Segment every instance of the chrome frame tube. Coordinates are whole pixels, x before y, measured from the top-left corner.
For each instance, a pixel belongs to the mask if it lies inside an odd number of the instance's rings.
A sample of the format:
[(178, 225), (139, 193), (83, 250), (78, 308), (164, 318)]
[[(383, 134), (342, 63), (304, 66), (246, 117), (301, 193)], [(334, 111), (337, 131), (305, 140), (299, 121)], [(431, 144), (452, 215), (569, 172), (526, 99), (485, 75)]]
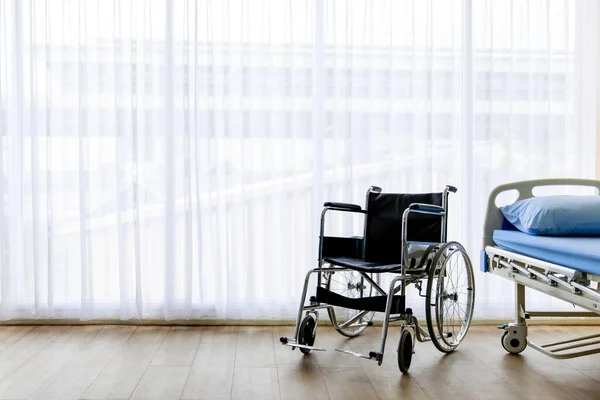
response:
[(342, 329), (351, 326), (364, 326), (368, 324), (364, 323), (363, 323), (356, 325), (354, 323), (365, 315), (373, 311), (371, 311), (365, 310), (361, 311), (356, 315), (344, 323), (338, 326)]
[(296, 320), (296, 323), (294, 333), (294, 339), (297, 343), (299, 330), (299, 326), (301, 322), (304, 309), (304, 304), (306, 299), (306, 295), (310, 278), (311, 275), (316, 272), (319, 272), (319, 269), (314, 269), (309, 271), (308, 271), (306, 275), (299, 308)]
[(447, 228), (448, 208), (449, 210), (448, 204), (449, 188), (450, 187), (446, 186), (443, 192), (442, 199), (442, 207), (444, 208), (445, 214), (442, 218), (442, 223), (441, 242), (444, 243), (447, 241)]
[[(377, 291), (382, 295), (387, 295), (387, 293), (381, 288), (377, 282), (376, 282), (364, 272), (360, 272), (360, 273), (375, 289)], [(378, 277), (381, 274), (377, 274)]]
[[(332, 207), (324, 207), (321, 213), (320, 229), (319, 236), (318, 261), (318, 269), (322, 270), (323, 262), (323, 244), (325, 225), (325, 218), (328, 211), (337, 211), (355, 213), (366, 214), (366, 210), (348, 210)], [(321, 272), (319, 274), (317, 281), (317, 286), (321, 286), (322, 280)]]
[[(328, 210), (327, 207), (322, 210), (321, 214), (320, 229), (319, 239), (318, 260), (318, 267), (321, 271), (323, 262), (322, 251), (323, 253), (324, 230), (325, 222), (325, 217)], [(317, 280), (317, 286), (321, 286), (322, 272), (319, 273)]]
[(352, 271), (356, 271), (352, 269), (344, 267), (324, 267), (320, 269), (315, 269), (311, 271), (316, 271), (321, 270), (324, 272), (333, 272)]
[[(388, 295), (382, 330), (380, 349), (377, 362), (380, 366), (383, 361), (383, 356), (388, 332), (388, 328), (391, 311), (393, 297), (396, 290), (395, 286), (397, 281), (401, 280), (401, 276), (397, 276), (392, 279), (390, 285), (390, 289)], [(406, 281), (402, 280), (402, 294), (404, 294), (404, 285)]]
[(418, 341), (421, 342), (431, 341), (431, 337), (429, 335), (428, 331), (426, 331), (423, 327), (419, 325), (417, 318), (413, 316), (412, 319), (412, 323), (415, 327), (415, 334)]
[(312, 306), (312, 305), (310, 306), (304, 306), (303, 310), (306, 311), (313, 311), (321, 309), (327, 309), (331, 307), (331, 305), (316, 305)]
[(406, 257), (408, 253), (407, 227), (408, 223), (408, 217), (411, 211), (409, 207), (403, 212), (402, 221), (401, 254), (402, 266), (401, 270), (401, 274), (404, 275), (405, 266), (410, 264), (407, 263)]

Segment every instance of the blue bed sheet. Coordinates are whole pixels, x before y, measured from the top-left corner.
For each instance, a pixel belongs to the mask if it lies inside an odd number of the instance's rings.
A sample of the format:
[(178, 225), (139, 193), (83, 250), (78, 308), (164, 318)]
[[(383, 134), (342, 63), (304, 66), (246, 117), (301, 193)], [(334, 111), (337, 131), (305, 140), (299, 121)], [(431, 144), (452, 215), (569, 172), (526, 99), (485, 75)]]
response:
[(501, 248), (510, 251), (584, 272), (600, 275), (600, 237), (570, 237), (540, 236), (530, 235), (519, 231), (503, 230), (495, 230), (493, 236), (494, 242)]

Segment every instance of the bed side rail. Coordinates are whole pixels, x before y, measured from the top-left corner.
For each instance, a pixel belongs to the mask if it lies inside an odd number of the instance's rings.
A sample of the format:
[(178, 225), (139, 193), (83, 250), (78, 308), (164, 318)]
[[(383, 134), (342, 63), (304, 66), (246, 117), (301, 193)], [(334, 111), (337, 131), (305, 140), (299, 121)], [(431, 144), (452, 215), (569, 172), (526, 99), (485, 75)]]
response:
[(516, 283), (533, 289), (583, 308), (600, 315), (600, 292), (591, 286), (591, 277), (584, 275), (579, 271), (522, 256), (522, 255), (505, 251), (495, 247), (487, 247), (486, 251), (489, 264), (488, 272), (503, 277)]
[(587, 179), (558, 178), (560, 179), (546, 179), (521, 181), (504, 184), (496, 187), (489, 195), (483, 234), (483, 250), (488, 246), (495, 245), (492, 238), (494, 230), (501, 229), (504, 217), (496, 204), (496, 200), (499, 195), (504, 192), (514, 190), (518, 192), (516, 201), (529, 198), (534, 197), (533, 191), (536, 187), (551, 186), (584, 186), (596, 188), (600, 194), (600, 181)]
[[(537, 275), (535, 270), (530, 270), (530, 267), (535, 267), (542, 270), (544, 272), (545, 278), (541, 276), (537, 276), (538, 280), (539, 278), (551, 285), (551, 279), (546, 276), (551, 273), (556, 273), (571, 278), (583, 278), (583, 273), (580, 271), (541, 260), (532, 258), (521, 254), (511, 252), (498, 247), (488, 246), (485, 250), (487, 256), (497, 261), (496, 258), (502, 259), (501, 263), (505, 267), (509, 267), (505, 264), (508, 264), (513, 268), (519, 269), (519, 266), (510, 265), (513, 261), (517, 261), (524, 266), (522, 272), (533, 275)], [(531, 278), (536, 279), (536, 276), (530, 276)]]

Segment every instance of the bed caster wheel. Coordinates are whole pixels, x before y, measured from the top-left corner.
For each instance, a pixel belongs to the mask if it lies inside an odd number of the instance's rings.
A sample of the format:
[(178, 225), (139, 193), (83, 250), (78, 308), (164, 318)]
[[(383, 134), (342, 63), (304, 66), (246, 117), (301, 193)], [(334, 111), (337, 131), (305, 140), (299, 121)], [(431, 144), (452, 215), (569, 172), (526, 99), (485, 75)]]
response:
[(512, 354), (518, 354), (522, 352), (527, 347), (526, 326), (509, 325), (506, 329), (501, 339), (502, 347), (508, 352)]
[(413, 351), (413, 341), (411, 333), (407, 330), (402, 330), (398, 348), (398, 365), (400, 370), (403, 374), (407, 374), (411, 364)]
[[(315, 341), (316, 335), (316, 328), (317, 324), (315, 318), (311, 314), (307, 314), (302, 321), (299, 328), (298, 343), (302, 345), (313, 346)], [(308, 349), (299, 347), (300, 351), (304, 354), (309, 354), (312, 349)]]

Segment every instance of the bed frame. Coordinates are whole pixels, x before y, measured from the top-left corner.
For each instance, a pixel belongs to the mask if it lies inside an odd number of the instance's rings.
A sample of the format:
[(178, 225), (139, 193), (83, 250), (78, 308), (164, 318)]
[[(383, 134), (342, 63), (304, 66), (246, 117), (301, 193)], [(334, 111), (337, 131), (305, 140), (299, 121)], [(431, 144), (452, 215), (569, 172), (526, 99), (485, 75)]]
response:
[[(522, 255), (496, 247), (492, 238), (494, 230), (502, 229), (504, 218), (496, 203), (498, 195), (504, 192), (514, 190), (518, 192), (517, 200), (534, 197), (533, 189), (537, 187), (552, 186), (577, 186), (595, 187), (600, 194), (600, 181), (579, 179), (547, 179), (516, 182), (499, 186), (492, 191), (489, 197), (484, 228), (483, 245), (484, 249), (481, 253), (481, 271), (504, 277), (515, 282), (515, 322), (498, 327), (504, 330), (502, 345), (509, 352), (515, 354), (522, 352), (527, 345), (553, 358), (566, 359), (600, 353), (600, 334), (593, 335), (541, 345), (536, 344), (527, 340), (527, 320), (533, 317), (598, 317), (600, 313), (600, 293), (597, 289), (600, 285), (600, 276), (587, 273)], [(587, 310), (587, 312), (528, 311), (526, 307), (525, 287), (531, 288)]]

